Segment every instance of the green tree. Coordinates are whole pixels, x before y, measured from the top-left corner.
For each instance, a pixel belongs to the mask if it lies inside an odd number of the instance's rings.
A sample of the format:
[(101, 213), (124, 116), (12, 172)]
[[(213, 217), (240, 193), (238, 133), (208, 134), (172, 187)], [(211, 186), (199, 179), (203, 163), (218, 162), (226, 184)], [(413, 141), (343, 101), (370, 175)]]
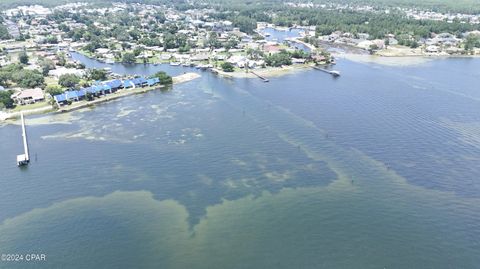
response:
[(64, 87), (71, 88), (75, 87), (80, 81), (80, 78), (77, 76), (73, 74), (64, 74), (59, 77), (59, 84)]
[(210, 32), (209, 37), (207, 41), (207, 46), (215, 48), (219, 48), (221, 45), (222, 44), (218, 41), (218, 37), (216, 32)]
[(134, 56), (138, 56), (143, 52), (143, 48), (140, 47), (136, 47), (133, 51)]
[(153, 76), (159, 78), (161, 86), (162, 85), (169, 85), (173, 83), (173, 81), (172, 77), (167, 74), (163, 71), (159, 71)]
[(51, 95), (52, 97), (56, 95), (64, 93), (64, 91), (60, 85), (55, 84), (51, 84), (46, 86), (45, 91), (46, 93)]
[(464, 49), (467, 51), (471, 51), (476, 47), (480, 47), (480, 36), (472, 34), (470, 34), (466, 37), (464, 45)]
[(292, 63), (291, 58), (292, 58), (290, 54), (284, 50), (283, 50), (278, 53), (273, 54), (265, 57), (265, 63), (269, 66), (278, 67), (284, 65), (291, 65)]
[(6, 40), (12, 38), (7, 29), (4, 25), (0, 23), (0, 40)]
[(135, 63), (136, 59), (134, 54), (132, 53), (126, 52), (128, 53), (123, 54), (122, 58), (122, 62), (125, 63), (130, 64)]
[(57, 65), (61, 66), (65, 66), (67, 61), (66, 62), (66, 57), (64, 53), (60, 53), (56, 55)]
[(10, 90), (8, 91), (0, 91), (0, 108), (14, 108), (14, 101), (11, 97), (11, 96), (13, 93), (14, 92)]
[(166, 33), (163, 38), (163, 43), (165, 50), (170, 49), (176, 48), (176, 42), (175, 37), (174, 35), (170, 33)]
[(87, 78), (90, 80), (106, 80), (107, 78), (107, 74), (106, 70), (102, 69), (89, 69), (87, 72)]
[(19, 55), (19, 62), (23, 64), (28, 64), (29, 60), (29, 58), (25, 50), (23, 50)]
[(379, 49), (378, 45), (376, 44), (372, 44), (370, 45), (368, 50), (370, 54), (372, 54)]
[(234, 67), (231, 63), (227, 62), (225, 62), (221, 64), (221, 67), (224, 72), (232, 72), (234, 71)]
[(43, 86), (44, 80), (44, 76), (40, 72), (36, 70), (31, 70), (23, 69), (19, 71), (12, 74), (12, 81), (14, 81), (19, 86), (25, 88), (30, 88), (39, 87)]
[(50, 70), (51, 70), (55, 69), (55, 65), (53, 61), (51, 59), (45, 58), (40, 58), (38, 61), (39, 64), (42, 70), (42, 74), (45, 76), (47, 76)]
[(23, 68), (21, 65), (17, 64), (11, 64), (0, 68), (0, 85), (3, 86), (7, 87), (10, 85), (10, 81), (14, 82), (13, 79), (13, 74), (17, 74), (16, 73), (21, 71)]
[(162, 24), (165, 22), (166, 18), (163, 12), (159, 12), (154, 15), (155, 20), (159, 23), (163, 23)]
[(56, 36), (49, 35), (51, 36), (47, 36), (45, 39), (45, 43), (50, 44), (58, 44), (58, 40)]
[(234, 26), (239, 28), (240, 31), (248, 34), (252, 34), (256, 28), (257, 27), (257, 23), (256, 20), (246, 16), (235, 16), (233, 23)]

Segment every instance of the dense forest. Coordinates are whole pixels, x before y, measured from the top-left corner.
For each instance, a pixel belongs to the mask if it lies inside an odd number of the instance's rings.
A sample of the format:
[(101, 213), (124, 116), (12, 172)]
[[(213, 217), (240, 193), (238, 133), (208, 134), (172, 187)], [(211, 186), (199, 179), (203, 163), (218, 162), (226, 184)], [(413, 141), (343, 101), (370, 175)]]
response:
[(304, 3), (311, 2), (315, 4), (327, 4), (325, 5), (337, 4), (355, 6), (364, 6), (369, 5), (381, 9), (397, 7), (404, 8), (414, 8), (446, 13), (455, 13), (476, 14), (480, 13), (480, 0), (399, 0), (337, 0), (333, 1), (329, 0), (312, 0), (306, 1), (290, 0), (245, 0), (241, 1), (235, 0), (205, 0), (209, 5), (224, 6), (243, 7), (247, 6), (251, 7), (268, 5), (278, 7), (284, 5), (285, 2), (300, 3)]
[[(282, 6), (271, 6), (265, 3), (257, 6), (245, 6), (236, 4), (234, 8), (225, 5), (219, 6), (216, 10), (221, 12), (212, 13), (211, 16), (218, 19), (228, 19), (233, 21), (240, 28), (248, 31), (255, 21), (259, 21), (273, 23), (280, 26), (302, 25), (307, 26), (317, 26), (317, 33), (320, 35), (327, 35), (337, 30), (354, 34), (359, 33), (368, 33), (371, 38), (384, 38), (386, 34), (394, 34), (399, 35), (406, 34), (415, 37), (416, 39), (429, 37), (430, 33), (439, 33), (446, 32), (459, 35), (465, 32), (480, 29), (480, 25), (475, 25), (463, 23), (458, 21), (450, 23), (445, 21), (419, 20), (410, 19), (399, 13), (392, 12), (388, 14), (377, 12), (367, 12), (343, 11), (303, 8), (297, 8)], [(275, 12), (275, 16), (270, 15)]]

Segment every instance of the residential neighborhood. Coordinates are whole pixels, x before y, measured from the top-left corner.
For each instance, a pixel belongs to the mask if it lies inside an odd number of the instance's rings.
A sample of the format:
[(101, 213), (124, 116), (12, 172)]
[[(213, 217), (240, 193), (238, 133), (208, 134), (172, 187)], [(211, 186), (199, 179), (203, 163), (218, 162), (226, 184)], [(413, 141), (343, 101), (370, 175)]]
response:
[[(91, 87), (97, 83), (96, 79), (128, 79), (102, 69), (98, 78), (90, 76), (91, 71), (82, 63), (73, 59), (71, 53), (78, 53), (107, 64), (169, 64), (173, 66), (187, 66), (217, 72), (246, 72), (250, 70), (310, 64), (330, 64), (335, 62), (332, 53), (352, 52), (388, 56), (428, 56), (473, 55), (480, 54), (480, 30), (473, 30), (455, 34), (448, 32), (430, 33), (425, 37), (407, 33), (389, 32), (382, 34), (369, 30), (365, 21), (365, 32), (351, 31), (333, 28), (327, 25), (306, 25), (286, 23), (281, 21), (266, 22), (253, 19), (245, 16), (235, 17), (206, 6), (201, 6), (182, 9), (164, 5), (114, 3), (100, 6), (78, 2), (51, 7), (35, 6), (21, 6), (3, 11), (2, 16), (3, 25), (8, 32), (9, 38), (0, 41), (0, 66), (6, 75), (8, 68), (41, 76), (36, 82), (18, 83), (21, 78), (7, 77), (0, 84), (5, 92), (11, 92), (10, 98), (13, 102), (9, 107), (45, 103), (60, 105), (54, 94)], [(380, 15), (394, 11), (377, 9), (369, 6), (294, 4), (286, 2), (285, 6), (298, 9), (349, 10), (356, 8), (363, 12)], [(445, 18), (432, 13), (415, 10), (398, 9), (408, 18), (437, 21)], [(478, 18), (467, 15), (463, 17), (457, 14), (455, 18), (449, 17), (445, 20), (461, 18), (474, 25)], [(65, 83), (65, 78), (75, 81)], [(69, 100), (69, 95), (65, 95), (65, 100)]]

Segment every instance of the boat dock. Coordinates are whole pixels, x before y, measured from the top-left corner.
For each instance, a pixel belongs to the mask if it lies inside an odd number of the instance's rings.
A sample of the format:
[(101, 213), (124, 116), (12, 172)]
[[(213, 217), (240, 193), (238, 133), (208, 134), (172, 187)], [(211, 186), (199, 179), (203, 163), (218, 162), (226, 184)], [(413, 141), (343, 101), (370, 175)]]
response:
[(24, 117), (23, 113), (21, 113), (21, 117), (22, 133), (24, 149), (24, 154), (17, 155), (17, 165), (19, 166), (23, 166), (28, 164), (30, 160), (29, 155), (28, 143), (27, 138), (26, 129), (25, 124)]
[(313, 66), (314, 69), (319, 70), (332, 75), (332, 76), (336, 77), (340, 76), (340, 72), (335, 70), (330, 70), (316, 66)]
[(264, 81), (262, 82), (268, 82), (270, 81), (266, 78), (252, 71), (250, 71), (250, 72), (262, 80)]

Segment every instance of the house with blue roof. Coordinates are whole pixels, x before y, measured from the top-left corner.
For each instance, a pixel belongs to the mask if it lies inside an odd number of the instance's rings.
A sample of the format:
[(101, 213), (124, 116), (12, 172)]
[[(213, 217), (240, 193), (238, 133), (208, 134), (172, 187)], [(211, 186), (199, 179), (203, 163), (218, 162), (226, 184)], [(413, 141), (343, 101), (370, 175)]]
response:
[(157, 84), (159, 83), (159, 79), (155, 77), (156, 78), (153, 78), (147, 79), (147, 84), (148, 86), (152, 86)]
[(128, 80), (124, 80), (123, 83), (123, 87), (126, 88), (131, 88), (133, 87), (134, 89), (135, 85), (131, 80), (127, 79)]
[(95, 91), (96, 95), (101, 95), (105, 94), (104, 90), (103, 85), (93, 85), (92, 87)]
[(137, 88), (138, 86), (142, 87), (146, 85), (147, 85), (147, 80), (143, 77), (137, 77), (139, 78), (134, 78), (132, 81), (135, 85)]
[(97, 93), (94, 87), (88, 87), (83, 89), (85, 90), (85, 91), (90, 94), (94, 94), (95, 95)]
[(122, 82), (120, 80), (116, 79), (116, 80), (109, 81), (105, 83), (106, 85), (110, 86), (112, 91), (115, 91), (122, 87)]
[(69, 91), (66, 91), (65, 94), (67, 101), (78, 101), (79, 99), (78, 94), (77, 96), (77, 91), (73, 90)]
[(55, 95), (54, 99), (58, 106), (64, 105), (74, 101), (79, 101), (82, 99), (87, 99), (87, 95), (92, 95), (96, 97), (112, 93), (122, 88), (132, 88), (149, 86), (153, 86), (160, 83), (159, 78), (155, 77), (150, 78), (140, 77), (135, 77), (137, 78), (123, 80), (117, 79), (109, 81), (95, 82), (94, 85), (77, 90), (71, 89), (62, 94)]
[(54, 96), (54, 99), (58, 106), (64, 105), (67, 104), (67, 100), (65, 94), (59, 94)]
[(104, 93), (112, 93), (112, 89), (111, 86), (110, 86), (106, 84), (102, 85)]

